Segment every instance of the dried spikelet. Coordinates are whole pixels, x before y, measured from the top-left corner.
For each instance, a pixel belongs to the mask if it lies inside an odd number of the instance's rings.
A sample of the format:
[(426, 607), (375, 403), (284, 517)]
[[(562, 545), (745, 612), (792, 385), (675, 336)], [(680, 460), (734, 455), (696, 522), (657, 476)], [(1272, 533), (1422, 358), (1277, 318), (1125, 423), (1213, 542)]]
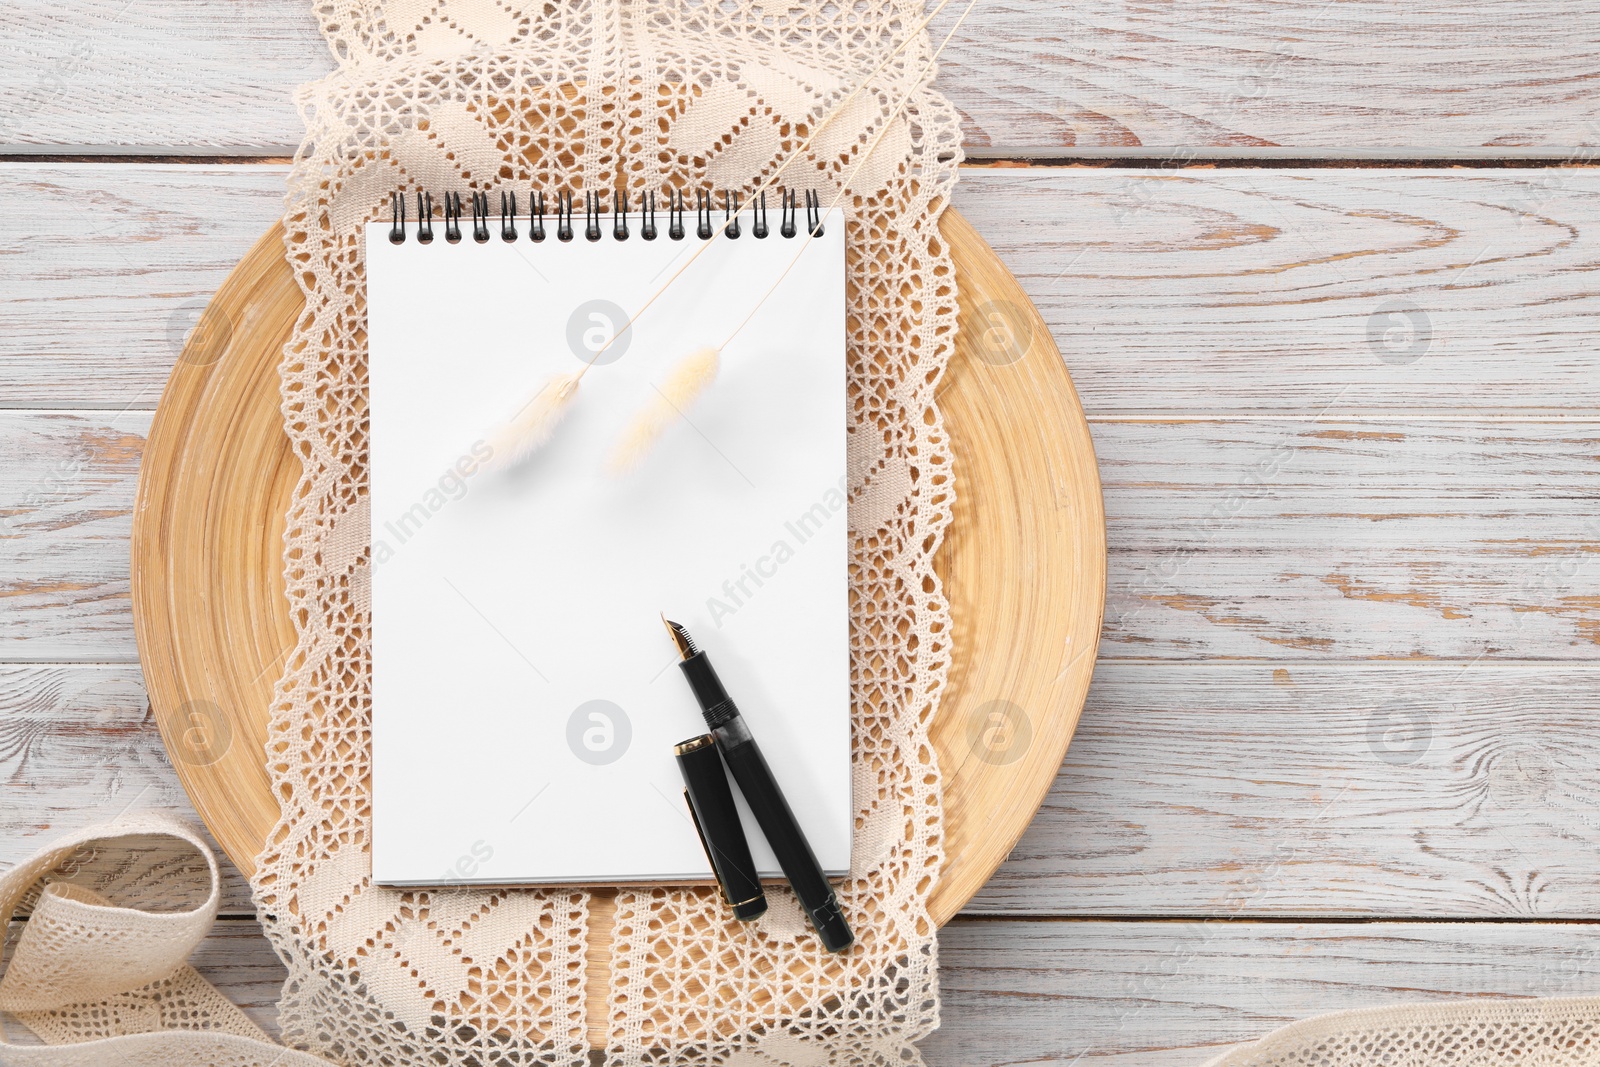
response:
[(715, 379), (719, 369), (720, 353), (718, 348), (706, 347), (693, 352), (678, 364), (665, 382), (630, 424), (612, 456), (610, 466), (613, 473), (620, 474), (630, 470), (646, 455), (669, 426), (682, 417), (698, 397)]
[(578, 389), (581, 372), (553, 376), (519, 411), (515, 417), (495, 431), (489, 442), (491, 456), (484, 466), (491, 469), (511, 467), (538, 450), (549, 438), (566, 413)]

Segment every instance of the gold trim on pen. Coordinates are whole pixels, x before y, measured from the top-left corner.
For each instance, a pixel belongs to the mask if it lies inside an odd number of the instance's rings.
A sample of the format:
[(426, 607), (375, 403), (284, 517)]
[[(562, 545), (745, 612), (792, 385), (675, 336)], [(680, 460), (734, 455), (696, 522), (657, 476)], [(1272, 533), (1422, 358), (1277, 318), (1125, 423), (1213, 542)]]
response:
[(708, 733), (689, 739), (674, 746), (675, 754), (682, 755), (697, 751), (714, 743), (714, 736)]

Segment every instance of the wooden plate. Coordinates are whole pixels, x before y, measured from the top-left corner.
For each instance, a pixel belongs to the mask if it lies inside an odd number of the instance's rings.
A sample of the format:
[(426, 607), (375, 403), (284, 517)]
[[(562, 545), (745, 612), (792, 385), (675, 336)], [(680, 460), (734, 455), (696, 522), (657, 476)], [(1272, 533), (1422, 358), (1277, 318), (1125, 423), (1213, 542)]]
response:
[[(941, 385), (940, 402), (954, 448), (957, 504), (936, 564), (952, 607), (954, 663), (932, 731), (944, 778), (946, 863), (929, 905), (941, 925), (969, 900), (1011, 850), (1047, 794), (1076, 725), (1094, 665), (1103, 604), (1106, 563), (1102, 499), (1088, 428), (1064, 364), (1046, 326), (1015, 280), (966, 221), (950, 209), (941, 220), (958, 272), (961, 328), (957, 350)], [(282, 551), (287, 508), (300, 468), (282, 431), (277, 365), (303, 302), (284, 255), (282, 228), (273, 226), (230, 274), (189, 338), (156, 412), (141, 470), (132, 539), (132, 589), (137, 639), (149, 696), (172, 762), (196, 809), (233, 862), (247, 874), (278, 815), (262, 757), (272, 690), (295, 639), (284, 590)], [(610, 931), (609, 896), (598, 893), (589, 953), (591, 1038), (603, 1045)]]

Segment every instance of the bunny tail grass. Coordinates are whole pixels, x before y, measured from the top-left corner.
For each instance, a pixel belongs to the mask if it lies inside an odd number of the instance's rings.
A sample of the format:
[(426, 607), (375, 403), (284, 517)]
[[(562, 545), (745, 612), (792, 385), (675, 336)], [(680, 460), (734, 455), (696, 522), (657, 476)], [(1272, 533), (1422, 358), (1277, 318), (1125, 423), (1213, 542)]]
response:
[(712, 346), (693, 351), (675, 367), (666, 381), (630, 424), (611, 457), (610, 468), (614, 474), (622, 474), (636, 466), (648, 453), (667, 428), (682, 417), (699, 396), (716, 378), (720, 363), (720, 350)]
[(550, 437), (567, 412), (579, 386), (579, 373), (555, 375), (519, 410), (515, 417), (495, 431), (489, 442), (491, 456), (485, 465), (492, 469), (502, 469), (514, 465), (538, 450)]

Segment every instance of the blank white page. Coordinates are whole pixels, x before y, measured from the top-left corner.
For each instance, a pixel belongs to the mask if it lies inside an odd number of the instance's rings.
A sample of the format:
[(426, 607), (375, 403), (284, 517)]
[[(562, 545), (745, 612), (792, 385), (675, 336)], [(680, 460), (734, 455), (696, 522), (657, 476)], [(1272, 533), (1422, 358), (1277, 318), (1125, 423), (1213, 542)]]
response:
[[(523, 218), (517, 242), (503, 243), (496, 218), (490, 242), (448, 244), (436, 219), (433, 243), (390, 243), (388, 223), (366, 228), (372, 540), (373, 874), (381, 885), (708, 882), (712, 875), (686, 808), (671, 746), (706, 730), (659, 615), (682, 622), (706, 651), (747, 720), (826, 871), (848, 871), (852, 828), (845, 430), (844, 217), (832, 212), (819, 239), (768, 235), (716, 240), (596, 363), (548, 445), (511, 470), (483, 470), (488, 440), (553, 375), (575, 370), (702, 245), (690, 226), (687, 238), (643, 240), (635, 217), (627, 241), (614, 240), (607, 216), (601, 241), (576, 240), (531, 242)], [(606, 469), (615, 444), (679, 362), (697, 348), (721, 343), (755, 309), (754, 317), (723, 351), (719, 376), (635, 469), (619, 478)], [(746, 830), (762, 874), (778, 876), (777, 864), (746, 809)]]

